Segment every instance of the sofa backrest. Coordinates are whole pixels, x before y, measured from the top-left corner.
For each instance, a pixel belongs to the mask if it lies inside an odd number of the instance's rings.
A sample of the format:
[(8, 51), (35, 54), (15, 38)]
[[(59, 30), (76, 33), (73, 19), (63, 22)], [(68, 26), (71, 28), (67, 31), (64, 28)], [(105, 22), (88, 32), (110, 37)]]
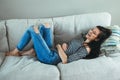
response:
[(54, 34), (55, 44), (60, 43), (61, 45), (61, 43), (70, 41), (72, 38), (79, 36), (80, 33), (85, 32), (89, 29), (94, 27), (98, 25), (104, 26), (105, 27), (110, 25), (111, 23), (111, 15), (109, 13), (103, 12), (105, 13), (95, 13), (87, 14), (77, 15), (71, 16), (61, 17), (53, 18), (54, 28)]
[(0, 52), (4, 52), (9, 50), (8, 46), (7, 37), (6, 35), (8, 34), (6, 32), (5, 21), (0, 21)]
[[(105, 12), (101, 13), (96, 13), (86, 14), (76, 15), (60, 17), (51, 18), (37, 19), (17, 19), (5, 20), (7, 21), (0, 24), (2, 25), (6, 25), (7, 31), (8, 47), (9, 45), (10, 50), (14, 49), (17, 44), (25, 31), (28, 27), (28, 26), (33, 25), (37, 22), (38, 23), (43, 23), (47, 22), (50, 23), (53, 33), (53, 35), (55, 46), (57, 43), (61, 43), (60, 44), (64, 42), (70, 41), (73, 38), (77, 36), (82, 32), (84, 32), (91, 28), (95, 27), (97, 25), (105, 26), (109, 26), (111, 23), (111, 15), (109, 13)], [(31, 47), (32, 43), (31, 43), (24, 49), (29, 49)], [(5, 44), (1, 44), (2, 42), (0, 39), (0, 44), (5, 50), (6, 48), (4, 48)], [(3, 41), (7, 43), (7, 40), (3, 40)], [(0, 51), (2, 49), (2, 47), (0, 47)], [(0, 27), (1, 29), (1, 25)], [(1, 34), (1, 30), (0, 32)]]

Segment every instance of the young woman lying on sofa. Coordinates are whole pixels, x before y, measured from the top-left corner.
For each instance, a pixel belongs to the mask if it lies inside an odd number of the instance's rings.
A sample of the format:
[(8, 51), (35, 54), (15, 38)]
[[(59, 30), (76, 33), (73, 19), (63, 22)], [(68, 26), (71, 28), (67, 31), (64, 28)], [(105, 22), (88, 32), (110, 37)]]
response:
[[(87, 34), (85, 36), (81, 36), (80, 34), (80, 39), (74, 39), (72, 40), (68, 43), (63, 43), (62, 45), (58, 44), (56, 46), (57, 49), (51, 49), (53, 45), (53, 43), (52, 38), (53, 40), (51, 29), (49, 23), (45, 23), (44, 25), (42, 24), (38, 26), (31, 26), (27, 29), (17, 46), (14, 50), (7, 53), (5, 54), (8, 56), (19, 56), (25, 54), (33, 54), (34, 52), (34, 50), (39, 61), (43, 63), (55, 65), (61, 62), (64, 64), (70, 62), (78, 60), (82, 58), (95, 58), (99, 56), (100, 52), (100, 47), (103, 42), (111, 35), (111, 31), (108, 29), (101, 26), (97, 26), (94, 28), (89, 30)], [(28, 44), (31, 39), (33, 39), (32, 40), (34, 47), (28, 51), (26, 52), (20, 53), (20, 51), (22, 51), (24, 47)]]

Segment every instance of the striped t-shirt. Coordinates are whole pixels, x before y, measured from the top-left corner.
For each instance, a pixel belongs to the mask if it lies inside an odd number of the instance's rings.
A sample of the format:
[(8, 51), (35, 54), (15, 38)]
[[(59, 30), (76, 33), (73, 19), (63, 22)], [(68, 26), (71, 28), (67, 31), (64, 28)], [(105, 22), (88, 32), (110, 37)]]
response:
[(72, 40), (68, 43), (68, 47), (66, 51), (64, 52), (67, 54), (68, 58), (67, 62), (69, 63), (70, 62), (78, 60), (83, 58), (87, 56), (88, 54), (88, 53), (84, 45), (83, 44), (84, 40), (82, 36), (78, 39), (74, 39)]

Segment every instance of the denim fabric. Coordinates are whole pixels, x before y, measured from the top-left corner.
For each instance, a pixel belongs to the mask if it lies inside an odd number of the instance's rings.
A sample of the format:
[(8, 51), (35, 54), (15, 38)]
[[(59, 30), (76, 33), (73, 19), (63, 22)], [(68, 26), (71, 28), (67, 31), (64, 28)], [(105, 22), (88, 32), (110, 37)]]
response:
[(39, 29), (40, 33), (35, 33), (33, 29), (33, 26), (30, 26), (26, 31), (22, 37), (20, 41), (17, 46), (17, 49), (21, 51), (21, 49), (22, 51), (24, 47), (28, 44), (30, 40), (32, 40), (34, 47), (34, 49), (36, 53), (38, 60), (42, 62), (47, 64), (51, 64), (55, 65), (59, 63), (60, 61), (61, 63), (61, 60), (59, 56), (57, 51), (56, 50), (52, 50), (51, 47), (53, 46), (53, 42), (52, 38), (53, 39), (52, 37), (51, 28), (45, 28), (44, 25), (40, 24), (42, 25), (39, 25)]

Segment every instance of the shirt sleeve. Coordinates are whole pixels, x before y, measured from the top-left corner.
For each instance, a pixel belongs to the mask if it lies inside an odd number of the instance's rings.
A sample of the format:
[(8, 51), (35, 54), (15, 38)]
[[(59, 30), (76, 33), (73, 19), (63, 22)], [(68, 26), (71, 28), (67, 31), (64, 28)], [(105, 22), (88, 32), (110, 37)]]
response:
[(84, 58), (86, 56), (87, 56), (88, 53), (85, 47), (83, 47), (85, 46), (81, 47), (78, 51), (73, 54), (69, 56), (68, 57), (67, 61), (68, 63), (74, 61)]

